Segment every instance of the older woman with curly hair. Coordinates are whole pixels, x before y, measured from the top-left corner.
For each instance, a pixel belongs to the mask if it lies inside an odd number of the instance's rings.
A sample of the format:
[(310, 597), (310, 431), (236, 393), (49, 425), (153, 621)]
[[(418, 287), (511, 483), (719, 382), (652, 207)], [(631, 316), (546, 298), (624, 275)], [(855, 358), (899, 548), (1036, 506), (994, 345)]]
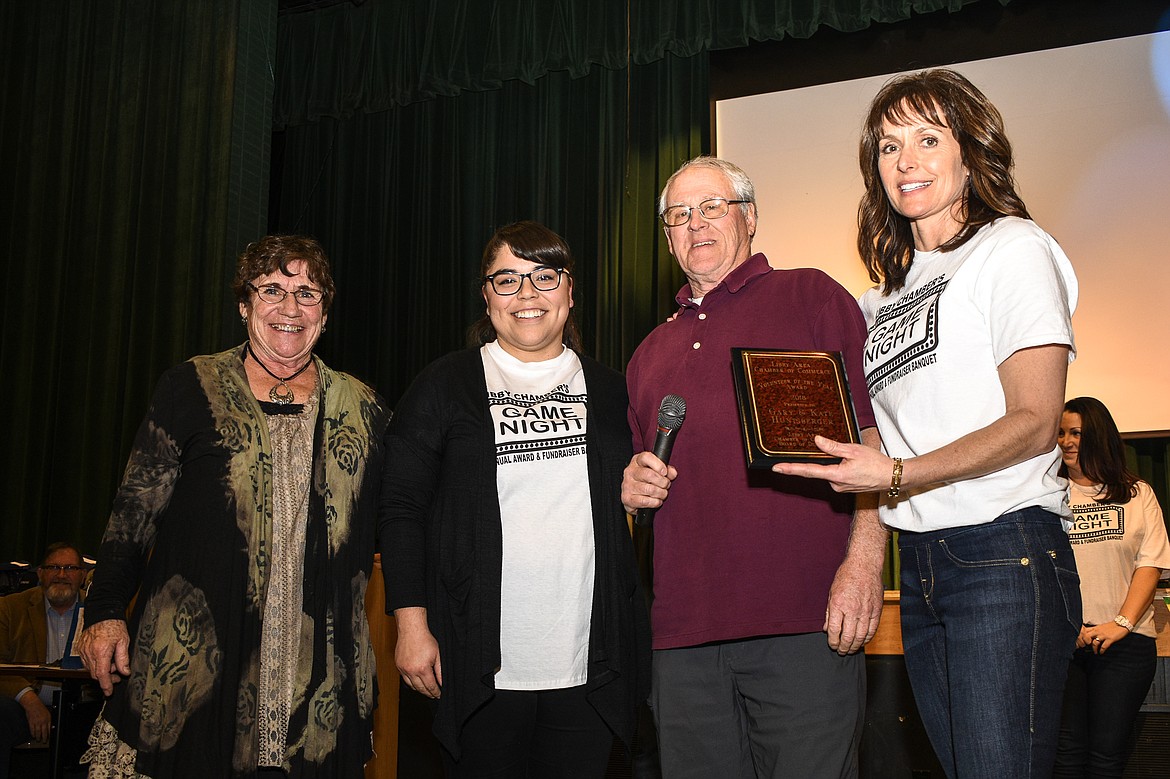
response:
[(327, 257), (315, 240), (298, 236), (269, 236), (247, 247), (240, 258), (233, 287), (247, 335), (245, 343), (219, 354), (197, 356), (163, 374), (139, 431), (106, 530), (87, 604), (81, 657), (108, 697), (87, 751), (91, 777), (359, 777), (371, 753), (372, 714), (375, 702), (374, 665), (363, 600), (374, 557), (375, 500), (382, 464), (381, 439), (389, 417), (381, 397), (352, 377), (330, 369), (313, 354), (335, 293)]

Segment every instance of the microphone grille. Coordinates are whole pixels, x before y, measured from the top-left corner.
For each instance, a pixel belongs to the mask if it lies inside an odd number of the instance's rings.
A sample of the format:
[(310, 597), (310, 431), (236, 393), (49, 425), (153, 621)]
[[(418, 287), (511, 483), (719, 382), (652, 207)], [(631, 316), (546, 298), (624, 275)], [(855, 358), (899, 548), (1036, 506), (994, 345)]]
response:
[(658, 417), (658, 427), (675, 431), (682, 427), (686, 412), (686, 404), (684, 399), (674, 394), (670, 394), (665, 396), (661, 402)]

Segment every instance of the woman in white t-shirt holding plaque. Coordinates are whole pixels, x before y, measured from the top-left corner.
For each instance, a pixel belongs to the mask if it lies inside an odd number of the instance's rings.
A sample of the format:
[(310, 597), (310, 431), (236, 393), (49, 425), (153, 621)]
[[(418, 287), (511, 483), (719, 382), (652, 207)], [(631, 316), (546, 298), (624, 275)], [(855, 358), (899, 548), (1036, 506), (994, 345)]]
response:
[(1108, 409), (1094, 397), (1079, 397), (1065, 402), (1058, 438), (1062, 453), (1061, 474), (1069, 479), (1069, 495), (1073, 516), (1070, 538), (1081, 579), (1083, 619), (1065, 690), (1059, 746), (1054, 777), (1122, 777), (1131, 747), (1133, 725), (1156, 672), (1157, 655), (1153, 600), (1158, 580), (1170, 563), (1170, 548), (1162, 512), (1150, 486), (1127, 468), (1122, 438)]
[(838, 491), (882, 493), (879, 515), (885, 525), (899, 532), (902, 643), (913, 694), (927, 734), (948, 777), (1047, 777), (1055, 758), (1063, 686), (1080, 618), (1079, 590), (1072, 551), (1062, 522), (1068, 514), (1055, 437), (1067, 370), (1075, 351), (1071, 323), (1078, 287), (1071, 264), (1056, 241), (1033, 222), (1014, 185), (1012, 149), (999, 110), (968, 79), (953, 70), (937, 69), (895, 77), (874, 97), (863, 124), (859, 159), (865, 190), (859, 209), (858, 250), (876, 286), (859, 300), (868, 328), (863, 367), (885, 452), (817, 438), (821, 450), (843, 459), (839, 465), (780, 464), (774, 471), (828, 479)]
[(623, 468), (631, 456), (624, 377), (580, 353), (580, 336), (573, 315), (572, 255), (562, 238), (542, 225), (526, 220), (499, 229), (484, 248), (479, 281), (486, 314), (470, 328), (471, 348), (444, 356), (423, 370), (401, 399), (391, 424), (379, 532), (389, 605), (398, 625), (396, 663), (406, 685), (435, 701), (434, 729), (449, 776), (603, 776), (615, 736), (629, 748), (637, 703), (647, 694), (649, 659), (648, 624), (620, 489)]

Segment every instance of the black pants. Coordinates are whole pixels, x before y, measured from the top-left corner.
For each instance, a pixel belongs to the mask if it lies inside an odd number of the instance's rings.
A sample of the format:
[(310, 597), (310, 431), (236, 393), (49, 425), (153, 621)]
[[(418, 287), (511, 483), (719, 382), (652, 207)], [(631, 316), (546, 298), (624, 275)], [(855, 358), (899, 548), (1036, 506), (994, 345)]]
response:
[[(0, 779), (8, 779), (12, 762), (12, 747), (32, 740), (26, 713), (20, 703), (11, 698), (2, 698), (0, 702)], [(60, 746), (63, 764), (67, 770), (74, 766), (86, 748), (89, 731), (101, 708), (101, 701), (85, 701), (74, 705), (70, 715), (71, 721), (70, 732), (64, 736), (65, 740)], [(47, 750), (42, 753), (32, 752), (23, 754), (23, 763), (35, 762), (44, 764), (43, 772), (47, 774), (50, 757)], [(50, 706), (50, 716), (56, 721), (55, 707)], [(26, 764), (25, 772), (30, 771)]]
[(6, 697), (0, 700), (0, 779), (8, 779), (11, 750), (14, 746), (27, 742), (31, 737), (29, 730), (25, 711), (19, 702), (12, 698)]
[(1088, 648), (1077, 649), (1070, 664), (1063, 706), (1057, 758), (1053, 776), (1059, 779), (1121, 777), (1133, 745), (1132, 733), (1137, 714), (1150, 688), (1157, 666), (1156, 642), (1154, 638), (1138, 634), (1131, 634), (1109, 647), (1102, 655), (1095, 654)]
[(460, 740), (462, 752), (457, 762), (443, 749), (444, 766), (449, 777), (485, 779), (490, 776), (505, 779), (569, 777), (584, 779), (600, 779), (605, 772), (614, 737), (602, 719), (586, 700), (584, 685), (567, 689), (536, 691), (497, 691), (491, 701), (474, 713), (465, 725)]

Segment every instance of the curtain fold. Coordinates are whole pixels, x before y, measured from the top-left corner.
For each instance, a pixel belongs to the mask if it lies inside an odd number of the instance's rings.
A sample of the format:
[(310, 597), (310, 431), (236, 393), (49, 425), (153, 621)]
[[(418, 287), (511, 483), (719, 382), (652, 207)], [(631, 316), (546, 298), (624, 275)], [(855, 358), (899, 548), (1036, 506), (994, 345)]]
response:
[(34, 559), (48, 542), (64, 538), (96, 552), (133, 433), (142, 417), (155, 379), (170, 364), (221, 345), (233, 260), (224, 256), (234, 57), (239, 0), (178, 4), (156, 0), (41, 0), (35, 3), (0, 3), (0, 166), (8, 180), (0, 192), (0, 251), (6, 288), (0, 370), (7, 379), (6, 466), (0, 470), (0, 492), (6, 496), (3, 559)]
[(626, 63), (625, 7), (613, 2), (586, 3), (575, 0), (510, 0), (504, 3), (462, 0), (369, 0), (356, 8), (346, 5), (284, 17), (278, 33), (279, 68), (277, 74), (275, 120), (277, 128), (327, 117), (342, 118), (357, 112), (375, 112), (418, 101), (470, 91), (496, 89), (512, 79), (531, 84), (547, 73), (565, 71), (572, 77), (585, 76), (595, 64), (617, 69)]
[(436, 97), (497, 88), (511, 79), (530, 84), (549, 73), (564, 72), (577, 79), (599, 67), (613, 69), (652, 63), (669, 54), (686, 58), (708, 50), (741, 47), (752, 41), (778, 40), (788, 36), (808, 37), (824, 25), (846, 32), (862, 29), (874, 22), (891, 22), (940, 10), (954, 11), (977, 0), (594, 0), (370, 0), (356, 7), (345, 4), (281, 19), (274, 122), (278, 128), (362, 112), (375, 112)]
[(666, 175), (683, 160), (709, 148), (706, 50), (806, 34), (826, 25), (846, 30), (968, 4), (969, 0), (375, 0), (282, 17), (272, 41), (277, 0), (42, 0), (0, 3), (0, 163), (9, 180), (0, 195), (0, 258), (9, 288), (0, 347), (0, 369), (11, 378), (10, 467), (0, 470), (0, 488), (9, 496), (6, 555), (33, 558), (46, 542), (64, 536), (92, 549), (101, 533), (134, 429), (159, 372), (191, 354), (217, 350), (238, 339), (228, 286), (238, 245), (263, 223), (266, 134), (269, 89), (274, 126), (288, 128), (276, 227), (316, 232), (339, 264), (341, 296), (323, 347), (327, 359), (376, 383), (392, 400), (422, 363), (461, 342), (462, 329), (479, 309), (472, 277), (482, 243), (493, 228), (513, 218), (536, 217), (565, 234), (579, 258), (579, 308), (589, 349), (619, 368), (643, 335), (669, 313), (681, 275), (663, 245), (653, 202)]
[(1167, 435), (1142, 438), (1130, 438), (1125, 441), (1126, 449), (1127, 465), (1151, 485), (1162, 509), (1168, 530), (1170, 530), (1170, 431)]
[(553, 72), (533, 85), (514, 80), (495, 90), (437, 99), (383, 112), (289, 128), (284, 134), (280, 212), (273, 215), (278, 230), (307, 232), (319, 237), (333, 260), (338, 295), (320, 351), (329, 363), (363, 377), (394, 402), (420, 368), (442, 354), (463, 345), (467, 326), (484, 311), (477, 278), (482, 248), (497, 226), (528, 217), (546, 224), (566, 237), (577, 261), (573, 294), (587, 349), (619, 369), (646, 332), (669, 314), (682, 276), (662, 245), (654, 201), (664, 179), (681, 162), (707, 147), (706, 57), (668, 58), (622, 72), (600, 69), (580, 78)]
[[(823, 26), (847, 33), (864, 29), (874, 22), (883, 23), (907, 20), (913, 14), (924, 14), (942, 10), (955, 11), (977, 0), (734, 0), (655, 0), (651, 2), (631, 2), (630, 6), (635, 15), (633, 44), (636, 62), (651, 61), (667, 51), (683, 57), (703, 51), (743, 47), (754, 41), (780, 40), (786, 37), (808, 38)], [(1011, 0), (997, 0), (1003, 6)]]

